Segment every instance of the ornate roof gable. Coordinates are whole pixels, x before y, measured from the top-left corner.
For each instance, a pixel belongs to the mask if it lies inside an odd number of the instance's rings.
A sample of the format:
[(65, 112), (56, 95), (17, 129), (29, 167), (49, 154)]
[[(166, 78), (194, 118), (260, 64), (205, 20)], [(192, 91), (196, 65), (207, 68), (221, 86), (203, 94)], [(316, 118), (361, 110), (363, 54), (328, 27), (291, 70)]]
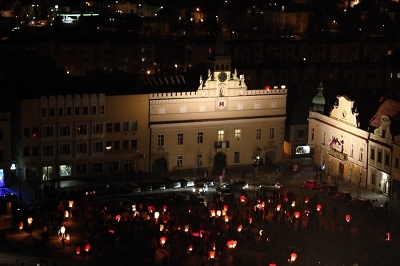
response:
[(354, 105), (354, 101), (353, 101), (349, 99), (345, 96), (337, 96), (337, 100), (330, 114), (330, 117), (341, 121), (350, 125), (354, 127), (358, 127), (357, 118), (358, 114), (357, 109), (353, 110)]

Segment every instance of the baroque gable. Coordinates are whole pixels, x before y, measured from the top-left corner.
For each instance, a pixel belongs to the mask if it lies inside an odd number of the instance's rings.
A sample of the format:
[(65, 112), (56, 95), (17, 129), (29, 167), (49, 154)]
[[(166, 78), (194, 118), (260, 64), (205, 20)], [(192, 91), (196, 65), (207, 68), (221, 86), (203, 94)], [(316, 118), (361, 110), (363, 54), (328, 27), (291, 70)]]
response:
[(358, 127), (357, 118), (358, 115), (357, 110), (353, 110), (354, 105), (354, 101), (353, 101), (349, 99), (345, 96), (337, 96), (337, 101), (332, 110), (330, 114), (330, 118), (336, 119), (342, 122), (354, 127)]

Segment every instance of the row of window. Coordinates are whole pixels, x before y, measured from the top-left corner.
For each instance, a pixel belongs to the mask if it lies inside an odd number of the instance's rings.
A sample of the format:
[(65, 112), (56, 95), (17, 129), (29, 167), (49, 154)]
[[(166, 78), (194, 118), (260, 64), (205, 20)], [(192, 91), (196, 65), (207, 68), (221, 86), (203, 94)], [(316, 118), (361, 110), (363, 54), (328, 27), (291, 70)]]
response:
[[(164, 107), (159, 107), (158, 110), (158, 114), (166, 114), (166, 108)], [(237, 103), (236, 108), (236, 110), (244, 110), (244, 106), (243, 103)], [(187, 111), (187, 107), (185, 106), (180, 106), (179, 112), (182, 113), (186, 113)], [(206, 106), (204, 105), (200, 105), (198, 111), (201, 112), (206, 112)], [(221, 109), (226, 107), (226, 105), (224, 101), (220, 101), (218, 107), (221, 108)], [(254, 103), (254, 109), (258, 110), (261, 109), (261, 104), (259, 103)], [(270, 108), (277, 108), (277, 102), (271, 102)], [(220, 91), (220, 96), (224, 96), (224, 91), (222, 88)]]
[[(106, 123), (106, 128), (104, 131), (104, 123), (95, 123), (97, 122), (92, 123), (91, 127), (91, 134), (103, 134), (105, 130), (106, 133), (115, 132), (120, 132), (137, 131), (137, 121), (130, 122), (124, 122)], [(73, 128), (71, 124), (63, 124), (58, 127), (59, 130), (57, 135), (61, 137), (67, 136), (71, 136), (73, 132), (76, 136), (83, 135), (87, 135), (89, 133), (87, 128), (91, 126), (88, 123), (76, 123), (75, 128)], [(52, 137), (56, 135), (54, 125), (42, 125), (41, 137)], [(25, 127), (23, 133), (23, 137), (38, 137), (38, 127)]]
[[(165, 144), (165, 134), (158, 134), (157, 139), (157, 146), (164, 146)], [(234, 132), (234, 140), (239, 142), (242, 138), (242, 130), (240, 129), (235, 129)], [(182, 132), (178, 132), (177, 135), (177, 140), (176, 144), (179, 145), (183, 145), (184, 143), (184, 133)], [(204, 132), (202, 131), (198, 131), (197, 134), (197, 143), (199, 144), (204, 143)], [(217, 141), (225, 141), (225, 130), (218, 130), (217, 137)], [(255, 135), (255, 139), (257, 140), (261, 140), (262, 138), (262, 128), (256, 128)], [(275, 135), (276, 129), (275, 127), (271, 127), (270, 129), (269, 127), (269, 138), (271, 139), (275, 139)]]
[[(184, 155), (176, 155), (176, 166), (179, 167), (183, 167), (185, 162), (184, 161)], [(241, 161), (241, 153), (238, 151), (236, 151), (234, 152), (233, 163), (240, 163)], [(196, 155), (196, 162), (197, 166), (199, 166), (203, 165), (203, 154), (200, 153)]]
[[(64, 165), (58, 165), (58, 176), (56, 173), (56, 176), (64, 177), (71, 176), (74, 168), (75, 168), (75, 174), (79, 175), (84, 174), (88, 174), (88, 164), (78, 164), (74, 167), (69, 164)], [(43, 166), (42, 169), (42, 180), (51, 180), (55, 178), (54, 173), (55, 175), (55, 167), (51, 166)], [(106, 163), (100, 162), (94, 162), (90, 164), (91, 166), (91, 173), (104, 173), (104, 164)], [(110, 172), (120, 171), (120, 162), (107, 162), (107, 171)], [(27, 178), (35, 178), (37, 174), (37, 167), (31, 168), (26, 168), (26, 174)], [(129, 174), (132, 170), (132, 161), (124, 162), (123, 169), (124, 174)]]
[[(132, 140), (110, 141), (102, 142), (104, 141), (97, 141), (99, 142), (93, 141), (92, 144), (92, 151), (91, 149), (92, 154), (99, 153), (103, 153), (105, 148), (108, 150), (130, 150), (128, 149), (137, 150), (137, 139)], [(72, 148), (74, 144), (68, 143), (58, 144), (58, 155), (70, 155), (73, 153)], [(41, 156), (52, 156), (56, 153), (55, 148), (56, 145), (52, 144), (42, 145), (42, 150)], [(89, 146), (87, 142), (80, 142), (76, 143), (75, 150), (75, 154), (88, 154), (88, 146)], [(39, 148), (36, 146), (32, 147), (23, 147), (23, 156), (35, 156), (39, 155)]]
[(382, 163), (382, 162), (384, 158), (384, 164), (385, 166), (389, 166), (390, 164), (390, 155), (388, 152), (384, 152), (383, 154), (383, 151), (378, 149), (375, 155), (375, 147), (371, 147), (370, 150), (370, 159), (373, 160), (377, 159), (376, 160), (377, 163)]
[(80, 106), (70, 107), (60, 107), (56, 109), (55, 107), (47, 108), (41, 108), (41, 116), (42, 118), (51, 117), (56, 117), (56, 110), (57, 112), (57, 116), (60, 117), (71, 117), (72, 115), (76, 116), (80, 116), (97, 115), (104, 115), (105, 110), (104, 105), (100, 105), (98, 109), (97, 106), (91, 106), (89, 109), (89, 106), (85, 106), (81, 107)]

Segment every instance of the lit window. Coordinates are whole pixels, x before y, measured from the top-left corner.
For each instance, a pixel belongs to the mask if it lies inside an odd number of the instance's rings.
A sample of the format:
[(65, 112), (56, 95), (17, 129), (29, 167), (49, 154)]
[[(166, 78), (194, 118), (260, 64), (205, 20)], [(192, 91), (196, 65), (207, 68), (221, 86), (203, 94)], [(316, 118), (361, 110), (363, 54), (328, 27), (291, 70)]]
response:
[(276, 128), (272, 127), (270, 129), (270, 134), (269, 135), (270, 139), (275, 139), (275, 129)]
[(235, 129), (235, 141), (240, 141), (241, 139), (241, 130), (239, 129)]
[(177, 167), (183, 167), (183, 155), (177, 155)]
[(87, 133), (87, 125), (85, 124), (77, 124), (76, 129), (76, 134), (79, 135), (86, 135)]
[(363, 155), (364, 149), (362, 148), (360, 148), (359, 159), (359, 161), (363, 161)]
[(218, 141), (224, 141), (224, 130), (218, 130)]

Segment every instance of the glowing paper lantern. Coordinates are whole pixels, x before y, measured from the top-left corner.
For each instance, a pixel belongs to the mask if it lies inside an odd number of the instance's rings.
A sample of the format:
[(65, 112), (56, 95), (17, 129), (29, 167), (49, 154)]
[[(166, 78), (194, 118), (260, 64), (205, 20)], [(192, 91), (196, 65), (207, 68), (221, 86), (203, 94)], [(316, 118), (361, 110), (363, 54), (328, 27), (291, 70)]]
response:
[(188, 248), (188, 252), (194, 251), (193, 250), (193, 245), (194, 244), (190, 243)]
[(247, 198), (243, 195), (240, 196), (240, 201), (241, 203), (245, 203), (246, 199)]
[(23, 228), (23, 224), (22, 220), (19, 224), (19, 230), (22, 230)]
[(162, 247), (163, 247), (166, 241), (166, 237), (165, 236), (161, 236), (163, 237), (160, 237), (160, 243)]
[(230, 216), (226, 215), (225, 214), (224, 219), (226, 223), (229, 222), (229, 217)]
[(119, 214), (115, 216), (115, 219), (119, 222), (121, 219), (121, 214), (120, 216)]
[(390, 240), (390, 232), (388, 232), (387, 231), (385, 240), (388, 241)]
[(322, 208), (323, 207), (319, 204), (318, 203), (316, 207), (318, 212), (320, 212)]
[(85, 246), (84, 250), (87, 252), (89, 252), (89, 251), (91, 247), (90, 243), (86, 243)]
[(33, 221), (33, 218), (29, 217), (27, 220), (28, 224), (31, 225)]
[(66, 218), (70, 217), (69, 216), (69, 212), (66, 210), (65, 209), (64, 216)]
[(74, 201), (70, 200), (69, 203), (69, 208), (72, 208), (74, 203)]
[(294, 212), (294, 214), (295, 218), (299, 218), (300, 217), (300, 213), (301, 212), (298, 211)]
[(209, 258), (211, 259), (215, 259), (215, 251), (210, 251), (209, 254)]
[(132, 211), (135, 212), (136, 210), (136, 204), (133, 204), (132, 207)]
[(223, 210), (222, 211), (222, 216), (226, 216), (227, 211), (225, 209)]
[(69, 244), (71, 239), (70, 235), (68, 234), (67, 233), (65, 239), (67, 244)]
[(164, 225), (162, 224), (161, 223), (159, 227), (160, 231), (163, 231), (164, 229)]
[(291, 206), (294, 207), (296, 206), (296, 201), (292, 201), (292, 202)]
[(281, 209), (281, 204), (278, 204), (276, 207), (276, 211), (278, 211), (278, 213)]
[(215, 214), (216, 216), (215, 210), (210, 210), (210, 217), (215, 217)]
[(247, 218), (249, 219), (249, 224), (251, 224), (253, 219), (252, 218), (252, 217)]
[(80, 245), (76, 245), (75, 247), (75, 251), (76, 255), (80, 255), (81, 251), (81, 246)]
[(227, 211), (228, 209), (228, 205), (224, 205), (223, 208), (224, 211)]
[(217, 210), (217, 211), (216, 213), (219, 218), (221, 215), (221, 210)]
[(61, 234), (65, 234), (65, 230), (66, 230), (65, 226), (61, 226), (60, 231)]
[(272, 262), (268, 265), (271, 266), (277, 266), (277, 264), (273, 262)]
[(292, 253), (290, 256), (290, 261), (293, 262), (297, 259), (297, 254), (296, 253)]
[(235, 240), (231, 240), (227, 241), (227, 247), (230, 248), (235, 248), (237, 244), (237, 241)]
[(184, 231), (187, 232), (189, 231), (189, 225), (185, 225), (184, 227)]
[(237, 229), (238, 233), (239, 231), (240, 233), (243, 228), (243, 226), (242, 225), (238, 225)]
[(345, 217), (346, 222), (349, 223), (350, 223), (351, 219), (350, 220), (351, 216), (348, 214), (346, 214)]
[(154, 218), (157, 219), (159, 218), (160, 213), (158, 212), (154, 212)]

